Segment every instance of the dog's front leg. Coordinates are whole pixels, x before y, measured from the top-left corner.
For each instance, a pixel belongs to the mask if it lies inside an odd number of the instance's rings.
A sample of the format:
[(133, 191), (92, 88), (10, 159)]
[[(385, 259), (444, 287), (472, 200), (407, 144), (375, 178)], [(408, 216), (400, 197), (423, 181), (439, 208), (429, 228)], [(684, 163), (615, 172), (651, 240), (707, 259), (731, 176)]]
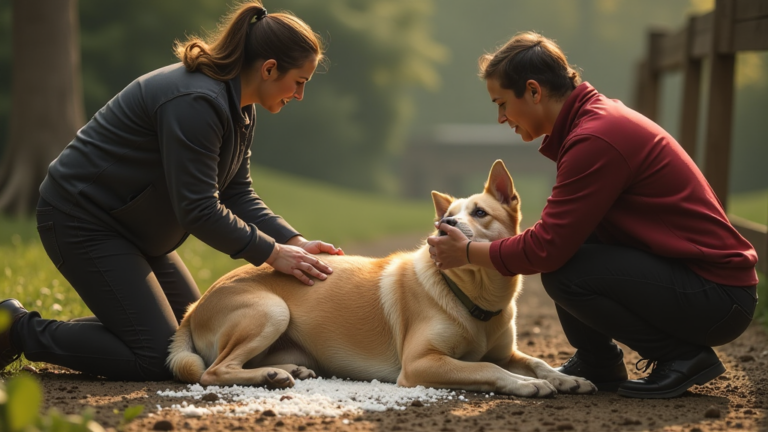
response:
[(557, 392), (554, 386), (545, 380), (531, 378), (511, 373), (494, 364), (485, 362), (464, 362), (440, 353), (433, 353), (416, 358), (404, 359), (402, 368), (397, 384), (406, 387), (423, 386), (428, 387), (462, 389), (471, 391), (494, 392), (526, 397), (547, 397), (552, 396)]
[(558, 392), (566, 393), (585, 394), (591, 394), (597, 391), (596, 385), (583, 378), (563, 374), (559, 372), (540, 359), (525, 354), (518, 351), (514, 351), (506, 362), (499, 365), (512, 373), (516, 373), (535, 377), (546, 380), (554, 386)]

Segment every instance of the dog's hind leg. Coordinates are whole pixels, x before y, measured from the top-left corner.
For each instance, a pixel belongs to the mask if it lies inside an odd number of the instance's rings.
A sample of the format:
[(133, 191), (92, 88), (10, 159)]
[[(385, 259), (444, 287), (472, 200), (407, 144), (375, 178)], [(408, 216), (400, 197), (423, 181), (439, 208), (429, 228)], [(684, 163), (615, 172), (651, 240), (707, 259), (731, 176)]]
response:
[(229, 310), (224, 320), (220, 322), (220, 326), (217, 332), (218, 348), (218, 355), (215, 361), (204, 373), (199, 382), (204, 385), (246, 385), (267, 386), (273, 388), (293, 387), (294, 381), (290, 372), (276, 367), (264, 367), (253, 369), (243, 369), (244, 364), (264, 351), (282, 335), (290, 322), (290, 313), (286, 303), (279, 297), (269, 292), (260, 292), (229, 299), (231, 301), (236, 300), (237, 306)]

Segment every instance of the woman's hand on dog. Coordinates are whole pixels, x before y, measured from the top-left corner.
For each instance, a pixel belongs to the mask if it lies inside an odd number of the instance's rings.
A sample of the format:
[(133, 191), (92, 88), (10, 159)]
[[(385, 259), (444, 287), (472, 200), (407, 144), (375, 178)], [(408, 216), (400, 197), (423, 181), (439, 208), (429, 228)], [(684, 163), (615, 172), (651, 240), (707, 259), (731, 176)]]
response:
[(433, 260), (438, 268), (442, 270), (458, 267), (468, 264), (466, 250), (467, 242), (470, 241), (462, 231), (446, 223), (436, 224), (436, 228), (446, 233), (448, 235), (427, 237), (427, 242), (430, 246), (429, 250), (430, 256)]
[(306, 251), (312, 254), (316, 254), (323, 253), (334, 255), (344, 255), (342, 248), (337, 248), (331, 244), (316, 240), (312, 241), (304, 241), (303, 243), (296, 245), (302, 248)]
[(324, 281), (333, 271), (330, 267), (309, 251), (325, 252), (332, 254), (343, 255), (343, 251), (334, 247), (333, 245), (319, 241), (305, 241), (299, 241), (296, 246), (289, 244), (280, 245), (276, 243), (272, 253), (266, 262), (280, 272), (294, 276), (308, 286), (314, 285), (314, 280), (309, 277), (310, 276)]

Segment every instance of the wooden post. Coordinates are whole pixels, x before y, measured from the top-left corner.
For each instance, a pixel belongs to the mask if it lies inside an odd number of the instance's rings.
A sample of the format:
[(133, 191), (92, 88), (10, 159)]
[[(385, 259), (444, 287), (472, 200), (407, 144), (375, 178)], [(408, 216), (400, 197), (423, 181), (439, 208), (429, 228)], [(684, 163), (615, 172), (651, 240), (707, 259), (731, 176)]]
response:
[(658, 121), (658, 113), (660, 82), (660, 71), (658, 66), (660, 49), (659, 48), (661, 39), (666, 36), (666, 32), (659, 30), (651, 30), (648, 35), (648, 56), (643, 64), (642, 75), (643, 84), (640, 90), (639, 98), (641, 111), (640, 112), (653, 121)]
[(733, 0), (716, 0), (713, 21), (711, 53), (711, 70), (709, 87), (709, 101), (707, 110), (705, 143), (704, 174), (724, 207), (727, 207), (730, 155), (733, 112), (734, 76), (735, 56), (730, 48), (732, 37), (733, 17)]
[(646, 78), (647, 58), (640, 61), (636, 64), (635, 71), (636, 75), (635, 79), (634, 98), (634, 104), (633, 108), (638, 112), (642, 114), (646, 114), (645, 105), (645, 100), (644, 95), (646, 92)]
[(683, 87), (682, 107), (680, 131), (680, 143), (684, 150), (690, 155), (692, 159), (696, 160), (696, 145), (699, 113), (701, 78), (701, 60), (693, 56), (693, 45), (695, 38), (696, 29), (694, 23), (696, 18), (690, 17), (685, 33), (684, 54), (682, 59)]

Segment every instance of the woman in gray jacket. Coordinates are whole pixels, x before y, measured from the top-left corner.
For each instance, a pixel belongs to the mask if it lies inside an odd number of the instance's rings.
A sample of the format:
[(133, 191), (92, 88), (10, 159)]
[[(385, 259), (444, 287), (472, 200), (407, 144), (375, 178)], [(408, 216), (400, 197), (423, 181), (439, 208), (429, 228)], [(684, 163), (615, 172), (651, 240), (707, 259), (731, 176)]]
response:
[(218, 250), (258, 266), (265, 262), (281, 272), (295, 276), (309, 286), (333, 272), (314, 253), (344, 254), (328, 242), (308, 241), (264, 204), (252, 189), (249, 163), (256, 103), (275, 114), (289, 101), (303, 99), (304, 87), (324, 55), (317, 36), (303, 21), (287, 13), (270, 14), (257, 1), (245, 3), (231, 13), (220, 33), (208, 42), (195, 38), (177, 44), (176, 51), (182, 62), (153, 71), (135, 80), (98, 111), (50, 166), (48, 174), (40, 188), (41, 197), (37, 208), (38, 228), (46, 253), (94, 314), (95, 318), (65, 322), (43, 319), (38, 312), (25, 310), (14, 298), (0, 303), (13, 319), (11, 328), (0, 334), (0, 371), (23, 352), (28, 360), (48, 362), (109, 379), (130, 380), (163, 380), (173, 378), (165, 365), (168, 343), (189, 304), (201, 297), (196, 284), (175, 250), (191, 234)]

